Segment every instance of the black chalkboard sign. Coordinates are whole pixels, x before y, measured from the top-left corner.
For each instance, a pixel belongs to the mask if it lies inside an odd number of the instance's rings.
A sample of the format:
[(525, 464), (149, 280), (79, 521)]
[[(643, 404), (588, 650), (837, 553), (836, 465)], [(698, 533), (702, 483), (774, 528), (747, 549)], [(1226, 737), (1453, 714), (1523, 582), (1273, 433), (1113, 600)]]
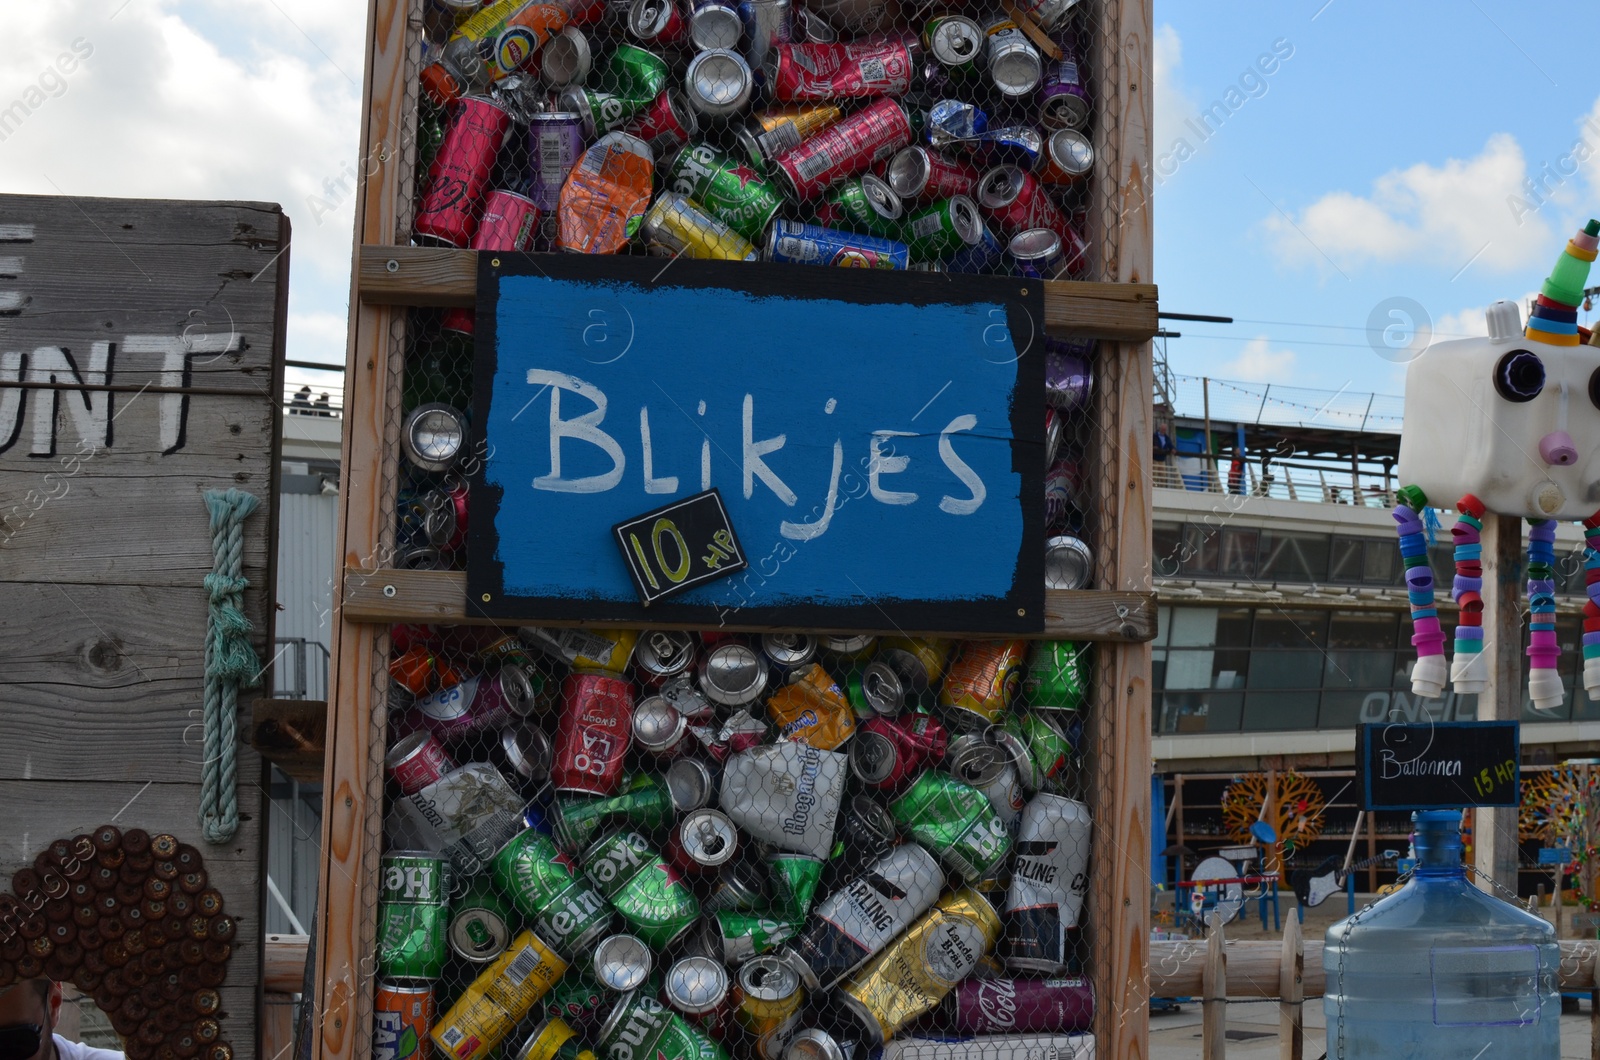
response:
[(1520, 797), (1520, 730), (1516, 720), (1409, 724), (1366, 723), (1357, 729), (1356, 766), (1360, 805), (1364, 810), (1416, 810), (1519, 805)]
[(642, 604), (646, 606), (665, 597), (746, 568), (747, 561), (737, 539), (718, 490), (714, 488), (615, 525), (612, 530)]

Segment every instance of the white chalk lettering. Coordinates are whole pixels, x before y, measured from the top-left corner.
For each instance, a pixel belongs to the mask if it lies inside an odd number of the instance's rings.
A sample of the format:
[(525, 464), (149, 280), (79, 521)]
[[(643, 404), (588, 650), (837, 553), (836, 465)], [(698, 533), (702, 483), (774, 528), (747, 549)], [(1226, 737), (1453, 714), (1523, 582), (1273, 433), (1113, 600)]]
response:
[(940, 510), (953, 515), (968, 515), (977, 511), (986, 498), (986, 486), (976, 472), (955, 453), (950, 434), (972, 430), (977, 424), (976, 415), (966, 414), (954, 418), (941, 432), (939, 442), (939, 452), (944, 463), (969, 491), (971, 495), (968, 499), (958, 499), (947, 495), (942, 498), (939, 505)]
[[(526, 377), (529, 385), (543, 385), (549, 387), (550, 403), (549, 431), (551, 474), (533, 479), (533, 488), (555, 492), (598, 493), (612, 489), (621, 481), (626, 465), (625, 456), (617, 441), (599, 427), (606, 413), (608, 401), (604, 392), (594, 385), (567, 374), (539, 369), (529, 369)], [(562, 479), (561, 448), (563, 439), (585, 441), (599, 448), (611, 458), (613, 465), (609, 472), (575, 479)], [(564, 390), (591, 401), (595, 408), (570, 420), (562, 420), (560, 410), (560, 395)]]
[(746, 393), (743, 400), (742, 438), (743, 442), (743, 494), (746, 499), (753, 497), (753, 481), (756, 476), (787, 506), (794, 507), (798, 496), (768, 467), (763, 458), (767, 455), (777, 451), (785, 445), (787, 437), (784, 433), (757, 443), (753, 438), (753, 395)]

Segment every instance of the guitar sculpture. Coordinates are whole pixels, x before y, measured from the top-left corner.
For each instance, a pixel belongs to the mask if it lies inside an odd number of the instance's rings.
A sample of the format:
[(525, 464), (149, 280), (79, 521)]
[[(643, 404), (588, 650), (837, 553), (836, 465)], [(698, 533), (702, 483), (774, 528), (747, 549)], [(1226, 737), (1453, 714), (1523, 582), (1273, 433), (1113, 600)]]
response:
[(1386, 850), (1379, 855), (1356, 863), (1344, 872), (1337, 868), (1339, 858), (1332, 856), (1326, 858), (1316, 869), (1294, 874), (1293, 889), (1298, 901), (1308, 908), (1315, 908), (1330, 896), (1343, 890), (1347, 876), (1361, 870), (1382, 863), (1397, 860), (1400, 852), (1394, 850)]
[[(1542, 288), (1524, 328), (1517, 304), (1500, 300), (1486, 310), (1487, 336), (1433, 343), (1408, 365), (1403, 434), (1397, 471), (1403, 484), (1395, 507), (1418, 656), (1412, 675), (1412, 692), (1427, 699), (1440, 697), (1448, 684), (1462, 694), (1483, 692), (1490, 669), (1483, 648), (1481, 530), (1486, 513), (1528, 518), (1527, 587), (1531, 616), (1529, 693), (1536, 709), (1553, 709), (1565, 699), (1557, 664), (1560, 649), (1555, 631), (1554, 540), (1556, 519), (1584, 519), (1589, 600), (1584, 609), (1583, 683), (1590, 696), (1600, 696), (1600, 468), (1594, 427), (1600, 394), (1600, 341), (1576, 321), (1600, 236), (1600, 222), (1592, 220), (1567, 245)], [(1455, 570), (1451, 594), (1461, 609), (1454, 633), (1454, 663), (1445, 666), (1445, 640), (1427, 557), (1425, 522), (1430, 518), (1429, 504), (1453, 502), (1458, 518), (1453, 530)]]

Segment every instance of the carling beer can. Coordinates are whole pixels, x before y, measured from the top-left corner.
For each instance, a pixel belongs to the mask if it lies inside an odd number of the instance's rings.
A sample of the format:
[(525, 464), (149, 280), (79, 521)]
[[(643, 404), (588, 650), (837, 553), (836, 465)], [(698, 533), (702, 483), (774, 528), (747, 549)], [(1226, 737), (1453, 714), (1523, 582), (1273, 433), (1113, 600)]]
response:
[(464, 895), (452, 902), (447, 935), (451, 951), (458, 957), (471, 964), (487, 963), (503, 953), (513, 935), (514, 923), (512, 910), (496, 887), (482, 877), (469, 885)]
[(445, 860), (425, 850), (400, 850), (384, 855), (379, 871), (378, 908), (378, 971), (393, 978), (439, 978), (450, 955), (450, 947), (445, 941), (445, 927), (451, 913), (446, 896)]
[(1049, 793), (1036, 794), (1024, 810), (1016, 844), (1017, 853), (1006, 903), (1006, 936), (1003, 950), (1006, 966), (1022, 971), (1054, 974), (1066, 969), (1070, 940), (1075, 933), (1088, 884), (1087, 870), (1090, 847), (1091, 814), (1085, 804)]
[(385, 764), (391, 776), (399, 785), (404, 794), (412, 794), (441, 779), (456, 766), (445, 751), (437, 736), (425, 728), (402, 738), (391, 747), (385, 757)]
[(836, 749), (854, 734), (856, 726), (854, 712), (845, 694), (820, 664), (810, 663), (772, 693), (768, 700), (768, 710), (782, 738), (800, 741), (825, 750)]
[(782, 206), (782, 197), (748, 165), (714, 145), (701, 143), (686, 147), (663, 167), (663, 180), (676, 193), (689, 199), (749, 241), (758, 239)]
[(894, 192), (907, 202), (928, 203), (961, 195), (971, 197), (981, 175), (977, 169), (963, 160), (955, 160), (932, 148), (914, 145), (902, 149), (893, 156), (887, 170), (886, 179)]
[(1076, 711), (1082, 707), (1089, 687), (1089, 647), (1068, 641), (1035, 641), (1030, 652), (1028, 670), (1023, 682), (1023, 695), (1030, 707), (1036, 710), (1053, 710)]
[(529, 131), (530, 176), (527, 196), (541, 210), (547, 213), (556, 210), (561, 186), (583, 150), (583, 125), (578, 113), (567, 111), (537, 113), (531, 117)]
[(912, 142), (913, 132), (906, 110), (896, 99), (886, 98), (877, 100), (851, 115), (824, 129), (775, 159), (771, 166), (794, 200), (805, 202), (820, 197), (829, 186), (866, 170)]
[(778, 955), (763, 955), (752, 959), (740, 967), (738, 982), (742, 999), (735, 1018), (756, 1041), (756, 1053), (764, 1060), (780, 1060), (783, 1048), (791, 1032), (798, 1028), (800, 1011), (805, 995), (796, 972)]
[(905, 833), (925, 846), (937, 852), (947, 868), (970, 883), (992, 875), (1000, 867), (1011, 847), (1010, 835), (984, 793), (944, 772), (929, 769), (889, 805), (889, 813)]
[(725, 766), (719, 796), (720, 808), (753, 838), (779, 848), (826, 858), (832, 850), (834, 829), (848, 769), (848, 756), (794, 741), (756, 746), (730, 756)]
[(784, 956), (811, 991), (827, 990), (879, 952), (933, 904), (946, 879), (936, 859), (914, 841), (892, 848), (857, 877), (836, 890), (816, 908)]
[(472, 96), (457, 101), (451, 123), (429, 169), (427, 188), (419, 205), (414, 226), (415, 235), (421, 242), (463, 248), (469, 246), (478, 224), (483, 199), (500, 148), (512, 121), (508, 110), (487, 97)]
[(966, 978), (994, 946), (1000, 934), (1000, 918), (988, 900), (978, 891), (964, 886), (941, 899), (901, 937), (858, 971), (840, 988), (837, 999), (859, 1024), (870, 1047), (881, 1045), (914, 1019), (933, 1009), (956, 985)]
[(1044, 979), (1020, 978), (973, 978), (963, 981), (946, 1000), (940, 1024), (965, 1033), (992, 1035), (1038, 1032), (1068, 1032), (1090, 1030), (1093, 1021), (1094, 995), (1092, 983), (1087, 978), (1071, 977)]
[(910, 265), (910, 251), (906, 244), (884, 238), (782, 220), (774, 221), (767, 240), (764, 258), (769, 261), (813, 265), (904, 270)]
[(943, 682), (939, 696), (940, 707), (957, 730), (967, 731), (998, 723), (1010, 707), (1020, 687), (1029, 646), (1026, 640), (1017, 639), (1005, 641), (969, 641), (963, 643)]
[(428, 1035), (436, 1016), (434, 990), (431, 984), (381, 980), (374, 986), (374, 1018), (373, 1060), (429, 1060), (431, 1045)]
[(585, 873), (634, 933), (654, 949), (663, 949), (686, 932), (700, 913), (699, 903), (679, 872), (665, 861), (639, 832), (622, 830), (603, 837), (590, 846), (580, 858)]
[(567, 677), (562, 688), (563, 710), (558, 727), (552, 778), (557, 790), (602, 795), (615, 793), (622, 783), (624, 758), (631, 742), (633, 702), (632, 685), (625, 680), (604, 674), (575, 672)]
[(568, 963), (531, 931), (525, 931), (468, 986), (430, 1033), (434, 1044), (455, 1060), (482, 1060), (495, 1051), (532, 1007), (566, 971)]
[(770, 109), (756, 116), (736, 131), (736, 137), (747, 160), (761, 172), (767, 172), (771, 160), (797, 146), (804, 140), (839, 120), (844, 112), (837, 104), (813, 103)]
[(882, 35), (844, 43), (823, 44), (793, 43), (775, 45), (767, 58), (764, 72), (774, 101), (791, 102), (905, 95), (914, 80), (918, 46), (914, 38)]
[(575, 958), (612, 927), (614, 917), (605, 902), (551, 838), (531, 828), (523, 832), (497, 854), (491, 865), (491, 877), (496, 887), (508, 897), (516, 911), (534, 925), (540, 935), (561, 952)]
[(705, 1035), (697, 1032), (682, 1017), (668, 1009), (647, 991), (640, 990), (621, 997), (600, 1027), (596, 1040), (597, 1060), (728, 1060), (728, 1052)]

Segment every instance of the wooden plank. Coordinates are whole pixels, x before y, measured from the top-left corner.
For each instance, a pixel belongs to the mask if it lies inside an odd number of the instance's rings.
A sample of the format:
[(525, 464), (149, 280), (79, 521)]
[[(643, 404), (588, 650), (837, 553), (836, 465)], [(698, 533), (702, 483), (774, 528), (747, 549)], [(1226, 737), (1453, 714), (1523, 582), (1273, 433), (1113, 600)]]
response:
[[(331, 628), (328, 698), (334, 707), (327, 738), (314, 989), (312, 1052), (314, 1060), (367, 1060), (371, 1051), (371, 968), (382, 801), (381, 773), (373, 756), (372, 717), (384, 707), (375, 673), (377, 647), (387, 639), (381, 630), (341, 618)], [(346, 393), (357, 396), (344, 411), (341, 457), (344, 479), (337, 536), (337, 568), (377, 564), (394, 507), (382, 479), (385, 445), (394, 446), (399, 424), (390, 420), (394, 385), (390, 370), (391, 328), (403, 329), (403, 311), (360, 303), (358, 268), (350, 289), (351, 321), (345, 380)], [(407, 83), (407, 71), (415, 68), (421, 39), (409, 40), (408, 24), (422, 22), (422, 0), (368, 0), (361, 150), (368, 178), (361, 183), (355, 206), (355, 244), (394, 244), (408, 215), (415, 147), (414, 86)]]
[(327, 721), (327, 703), (319, 701), (258, 699), (253, 703), (251, 743), (262, 756), (292, 778), (305, 783), (321, 783), (326, 763), (325, 748)]
[(1304, 955), (1302, 945), (1300, 918), (1297, 910), (1287, 917), (1282, 941), (1278, 982), (1280, 1032), (1279, 1030), (1280, 1060), (1303, 1060), (1304, 1045), (1303, 982)]
[(259, 1055), (265, 1060), (284, 1060), (292, 1055), (295, 1044), (296, 1015), (296, 1003), (293, 995), (285, 993), (268, 993), (263, 996)]
[[(346, 568), (342, 597), (344, 618), (349, 621), (379, 623), (409, 622), (491, 625), (516, 624), (505, 620), (468, 617), (465, 607), (466, 578), (463, 572), (354, 569)], [(1109, 592), (1090, 590), (1048, 590), (1046, 594), (1046, 624), (1040, 638), (1100, 641), (1148, 641), (1155, 636), (1156, 611), (1153, 593), (1140, 592)], [(746, 626), (731, 622), (720, 628), (735, 631), (763, 632), (786, 627)], [(701, 629), (704, 624), (651, 623), (654, 628)], [(587, 625), (626, 627), (637, 623), (598, 621)], [(548, 622), (530, 615), (526, 624), (573, 624)], [(924, 631), (930, 634), (960, 637), (962, 632)], [(797, 632), (817, 632), (814, 626), (794, 627)], [(885, 629), (885, 635), (908, 632), (900, 629)]]
[(291, 994), (301, 992), (304, 976), (304, 967), (309, 948), (310, 935), (268, 934), (263, 941), (263, 989), (268, 992)]
[[(367, 245), (359, 248), (359, 295), (368, 305), (397, 305), (431, 307), (465, 307), (475, 304), (477, 279), (476, 251), (442, 248), (382, 246)], [(1080, 281), (1051, 281), (1045, 283), (1045, 329), (1052, 334), (1137, 342), (1150, 338), (1157, 331), (1157, 288), (1151, 283), (1115, 283)]]
[(1227, 956), (1224, 946), (1223, 922), (1219, 913), (1213, 910), (1209, 916), (1206, 951), (1203, 973), (1202, 994), (1202, 1054), (1205, 1060), (1224, 1060), (1226, 1049), (1226, 1021), (1228, 990), (1227, 975)]

